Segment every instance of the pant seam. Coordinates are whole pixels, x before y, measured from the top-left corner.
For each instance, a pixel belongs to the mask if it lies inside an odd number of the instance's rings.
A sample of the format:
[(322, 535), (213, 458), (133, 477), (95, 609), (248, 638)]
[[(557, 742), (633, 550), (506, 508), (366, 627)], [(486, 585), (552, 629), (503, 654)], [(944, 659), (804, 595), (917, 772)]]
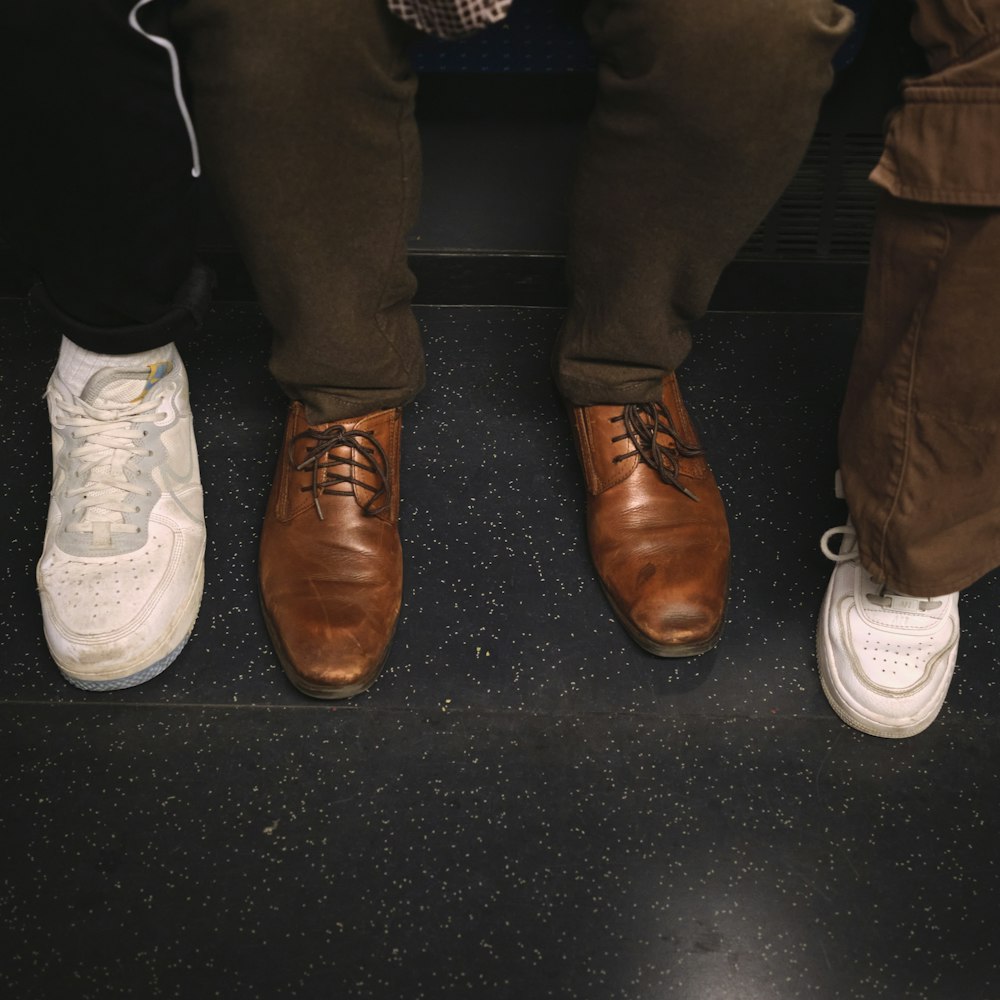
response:
[(942, 245), (937, 258), (932, 259), (933, 280), (915, 313), (911, 327), (910, 354), (906, 383), (905, 402), (901, 409), (903, 413), (902, 454), (899, 462), (895, 485), (891, 489), (891, 499), (881, 527), (877, 561), (882, 570), (882, 577), (889, 576), (886, 572), (889, 528), (900, 502), (911, 454), (912, 418), (915, 408), (913, 400), (920, 334), (927, 307), (940, 278), (940, 264), (947, 253), (950, 243), (950, 229), (946, 219), (942, 215), (939, 219), (943, 233)]
[(396, 356), (407, 375), (411, 377), (414, 373), (408, 364), (398, 346), (389, 335), (383, 312), (385, 296), (389, 284), (393, 266), (391, 260), (394, 249), (402, 243), (405, 224), (407, 199), (406, 194), (407, 176), (402, 127), (403, 117), (412, 112), (412, 99), (408, 98), (404, 106), (399, 109), (395, 128), (399, 153), (399, 184), (400, 202), (399, 219), (387, 255), (389, 262), (386, 267), (379, 292), (377, 311), (375, 317), (376, 325), (383, 339)]

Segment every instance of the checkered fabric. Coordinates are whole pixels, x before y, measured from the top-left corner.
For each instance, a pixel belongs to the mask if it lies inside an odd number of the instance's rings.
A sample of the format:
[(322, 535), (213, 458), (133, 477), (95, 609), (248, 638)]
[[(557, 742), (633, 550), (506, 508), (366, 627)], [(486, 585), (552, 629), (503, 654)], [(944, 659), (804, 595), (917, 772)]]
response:
[(512, 0), (388, 0), (389, 9), (400, 18), (420, 30), (446, 39), (462, 37), (488, 25), (502, 21), (505, 17)]

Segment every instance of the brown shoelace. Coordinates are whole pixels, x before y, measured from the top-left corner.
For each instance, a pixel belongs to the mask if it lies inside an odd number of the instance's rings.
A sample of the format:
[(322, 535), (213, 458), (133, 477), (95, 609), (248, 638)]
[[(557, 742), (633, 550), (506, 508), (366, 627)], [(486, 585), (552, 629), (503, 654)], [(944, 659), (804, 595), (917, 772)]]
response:
[[(623, 423), (625, 432), (612, 438), (613, 443), (628, 439), (635, 449), (612, 459), (617, 463), (636, 456), (655, 471), (665, 483), (675, 488), (696, 502), (699, 498), (679, 482), (680, 459), (696, 457), (704, 454), (703, 449), (686, 443), (678, 434), (669, 411), (661, 401), (637, 404), (627, 404), (620, 415), (611, 418), (613, 423)], [(663, 434), (670, 440), (665, 443), (660, 440)]]
[[(372, 517), (390, 508), (391, 494), (387, 456), (379, 441), (370, 433), (360, 430), (347, 430), (343, 425), (333, 425), (321, 431), (311, 428), (293, 437), (289, 450), (289, 459), (297, 471), (312, 471), (312, 483), (301, 487), (301, 491), (311, 491), (319, 518), (324, 518), (319, 500), (320, 494), (329, 495), (354, 496), (353, 486), (358, 486), (372, 494), (362, 505), (363, 512)], [(302, 439), (308, 439), (313, 442), (302, 461), (296, 465), (293, 456), (295, 443)], [(355, 469), (375, 476), (379, 485), (375, 486), (356, 477)], [(338, 456), (330, 453), (339, 448), (348, 448), (348, 455)]]

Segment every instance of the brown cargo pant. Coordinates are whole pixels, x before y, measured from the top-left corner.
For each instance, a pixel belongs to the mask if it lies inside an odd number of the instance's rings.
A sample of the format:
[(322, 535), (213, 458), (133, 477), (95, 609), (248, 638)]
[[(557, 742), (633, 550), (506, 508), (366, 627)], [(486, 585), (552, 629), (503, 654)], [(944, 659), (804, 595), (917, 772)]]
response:
[(884, 153), (871, 178), (884, 189), (872, 249), (864, 318), (840, 422), (839, 447), (845, 495), (858, 532), (862, 562), (876, 578), (905, 593), (933, 596), (960, 590), (1000, 564), (1000, 4), (1000, 0), (918, 0), (911, 30), (929, 58), (930, 75), (904, 82), (901, 106), (890, 119)]

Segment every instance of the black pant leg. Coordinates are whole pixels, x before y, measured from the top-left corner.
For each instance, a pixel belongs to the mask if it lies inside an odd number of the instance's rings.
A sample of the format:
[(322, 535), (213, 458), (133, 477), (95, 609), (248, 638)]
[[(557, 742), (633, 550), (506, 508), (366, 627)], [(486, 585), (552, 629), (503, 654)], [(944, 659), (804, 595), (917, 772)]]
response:
[[(0, 229), (39, 276), (52, 323), (77, 342), (94, 349), (127, 352), (178, 339), (196, 325), (195, 315), (207, 299), (207, 283), (195, 268), (194, 249), (196, 210), (191, 148), (175, 95), (168, 52), (133, 30), (128, 21), (135, 0), (5, 0), (0, 6), (0, 131), (7, 147), (0, 161)], [(141, 12), (143, 26), (153, 32), (166, 15), (158, 2)]]

